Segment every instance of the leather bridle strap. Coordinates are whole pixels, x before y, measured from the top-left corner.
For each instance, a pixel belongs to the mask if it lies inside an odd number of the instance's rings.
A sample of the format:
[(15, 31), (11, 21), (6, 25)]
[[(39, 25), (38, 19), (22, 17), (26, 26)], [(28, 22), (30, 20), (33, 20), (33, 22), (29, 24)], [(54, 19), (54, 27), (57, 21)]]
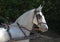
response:
[(23, 33), (25, 36), (26, 37), (27, 36), (25, 32), (23, 31), (21, 26), (17, 23), (17, 24), (19, 28)]
[[(20, 29), (22, 28), (30, 32), (32, 31), (23, 26), (18, 23), (17, 24)], [(32, 33), (37, 33), (34, 29)], [(25, 33), (25, 32), (24, 31), (24, 33)]]
[(35, 13), (40, 12), (35, 9), (34, 13), (34, 17), (36, 14), (36, 20), (37, 18), (38, 25), (44, 24), (48, 24), (46, 23), (41, 22), (39, 23), (37, 14)]
[(16, 24), (20, 27), (18, 28), (22, 28), (30, 32), (32, 31), (23, 26), (18, 23)]
[(23, 33), (25, 36), (26, 37), (27, 37), (26, 33), (22, 30), (22, 28), (30, 32), (32, 30), (26, 29), (28, 28), (21, 26), (18, 22), (17, 24), (19, 28)]

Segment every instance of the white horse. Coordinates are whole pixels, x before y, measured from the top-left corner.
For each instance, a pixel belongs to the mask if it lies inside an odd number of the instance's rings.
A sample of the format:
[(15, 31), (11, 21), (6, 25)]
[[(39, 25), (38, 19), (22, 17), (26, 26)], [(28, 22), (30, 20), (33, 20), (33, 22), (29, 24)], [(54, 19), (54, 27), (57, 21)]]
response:
[[(42, 10), (42, 6), (41, 5), (37, 9), (33, 9), (26, 12), (22, 15), (15, 22), (9, 25), (9, 32), (10, 32), (12, 38), (21, 38), (26, 36), (29, 36), (30, 35), (30, 32), (23, 28), (19, 28), (19, 26), (16, 24), (18, 23), (24, 27), (26, 27), (27, 29), (31, 31), (32, 29), (33, 24), (36, 24), (39, 27), (39, 30), (41, 30), (42, 32), (44, 32), (48, 30), (48, 27), (46, 23), (44, 16), (41, 11)], [(8, 40), (10, 40), (10, 37), (7, 31), (7, 29), (4, 29), (4, 28), (0, 28), (0, 42), (7, 42)], [(26, 40), (13, 41), (13, 42), (29, 42), (29, 39), (26, 39)], [(21, 30), (21, 29), (23, 29)], [(23, 33), (23, 32), (25, 32)], [(24, 34), (25, 33), (25, 34)]]

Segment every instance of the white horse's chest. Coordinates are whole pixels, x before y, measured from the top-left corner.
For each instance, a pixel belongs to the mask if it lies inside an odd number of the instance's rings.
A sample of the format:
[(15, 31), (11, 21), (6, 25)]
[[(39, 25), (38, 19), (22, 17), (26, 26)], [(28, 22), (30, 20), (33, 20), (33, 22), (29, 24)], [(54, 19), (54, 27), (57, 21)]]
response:
[[(22, 31), (16, 28), (14, 28), (12, 27), (12, 28), (11, 27), (9, 31), (11, 33), (12, 38), (21, 38), (21, 37), (24, 37), (24, 34), (21, 32)], [(10, 38), (7, 32), (6, 29), (3, 28), (0, 28), (0, 42), (5, 42), (11, 39)], [(29, 42), (29, 39), (26, 39), (26, 40), (19, 40), (19, 41), (14, 41), (14, 40), (12, 42)], [(13, 29), (12, 28), (13, 28)]]
[(17, 28), (13, 26), (9, 29), (10, 35), (11, 33), (12, 38), (20, 38), (25, 36), (21, 30), (22, 29)]

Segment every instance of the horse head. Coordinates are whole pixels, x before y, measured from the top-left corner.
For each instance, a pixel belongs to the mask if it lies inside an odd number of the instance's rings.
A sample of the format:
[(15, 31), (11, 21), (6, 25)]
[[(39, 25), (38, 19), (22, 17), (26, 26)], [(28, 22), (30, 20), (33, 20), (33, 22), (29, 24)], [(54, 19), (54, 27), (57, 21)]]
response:
[(42, 12), (42, 6), (40, 5), (39, 7), (35, 9), (34, 14), (33, 23), (37, 25), (39, 27), (39, 31), (40, 29), (43, 33), (44, 32), (48, 30), (48, 27), (44, 16)]

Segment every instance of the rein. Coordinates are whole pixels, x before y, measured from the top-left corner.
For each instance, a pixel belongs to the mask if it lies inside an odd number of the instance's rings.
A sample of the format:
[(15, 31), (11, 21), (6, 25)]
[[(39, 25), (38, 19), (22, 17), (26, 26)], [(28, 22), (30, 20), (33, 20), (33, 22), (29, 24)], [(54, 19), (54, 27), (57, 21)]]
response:
[[(24, 31), (22, 31), (22, 28), (30, 32), (32, 31), (26, 28), (26, 27), (24, 27), (18, 23), (17, 24), (20, 30), (21, 29), (22, 32), (24, 33), (25, 37), (21, 37), (21, 38), (15, 38), (14, 39), (10, 36), (12, 38), (9, 41), (26, 40), (26, 39), (35, 39), (41, 37), (39, 36), (40, 34), (39, 34), (35, 31), (33, 33), (35, 33), (35, 34), (28, 36), (25, 33)], [(11, 34), (10, 35), (11, 35)]]
[[(48, 39), (54, 39), (52, 38), (44, 35), (40, 35), (42, 34), (35, 32), (37, 31), (32, 32), (35, 33), (35, 34), (28, 36), (23, 37), (19, 38), (10, 39), (9, 41), (16, 41), (21, 40), (32, 39), (41, 38), (42, 37)], [(25, 27), (24, 27), (18, 23), (17, 24), (20, 29), (22, 28), (30, 32), (32, 31), (30, 30)]]
[(22, 30), (22, 28), (30, 32), (30, 30), (25, 27), (21, 26), (18, 22), (17, 24), (19, 28), (20, 30), (21, 28), (21, 30), (25, 36), (26, 37), (27, 37), (26, 33)]
[[(47, 38), (48, 39), (52, 39), (50, 37), (39, 34), (35, 31), (32, 33), (36, 33), (33, 35), (27, 36), (23, 30), (22, 29), (22, 28), (30, 32), (32, 31), (23, 26), (18, 23), (17, 22), (17, 26), (21, 29), (21, 31), (24, 33), (25, 37), (12, 39), (10, 40), (20, 40), (31, 39), (35, 39), (41, 37)], [(40, 23), (39, 23), (36, 12), (39, 12), (35, 10), (37, 9), (35, 9), (33, 19), (35, 15), (36, 16), (38, 24), (38, 25), (45, 24), (47, 24), (42, 22)], [(38, 28), (37, 30), (39, 30)]]
[(30, 32), (32, 31), (23, 26), (18, 23), (17, 24), (19, 28), (22, 28)]

